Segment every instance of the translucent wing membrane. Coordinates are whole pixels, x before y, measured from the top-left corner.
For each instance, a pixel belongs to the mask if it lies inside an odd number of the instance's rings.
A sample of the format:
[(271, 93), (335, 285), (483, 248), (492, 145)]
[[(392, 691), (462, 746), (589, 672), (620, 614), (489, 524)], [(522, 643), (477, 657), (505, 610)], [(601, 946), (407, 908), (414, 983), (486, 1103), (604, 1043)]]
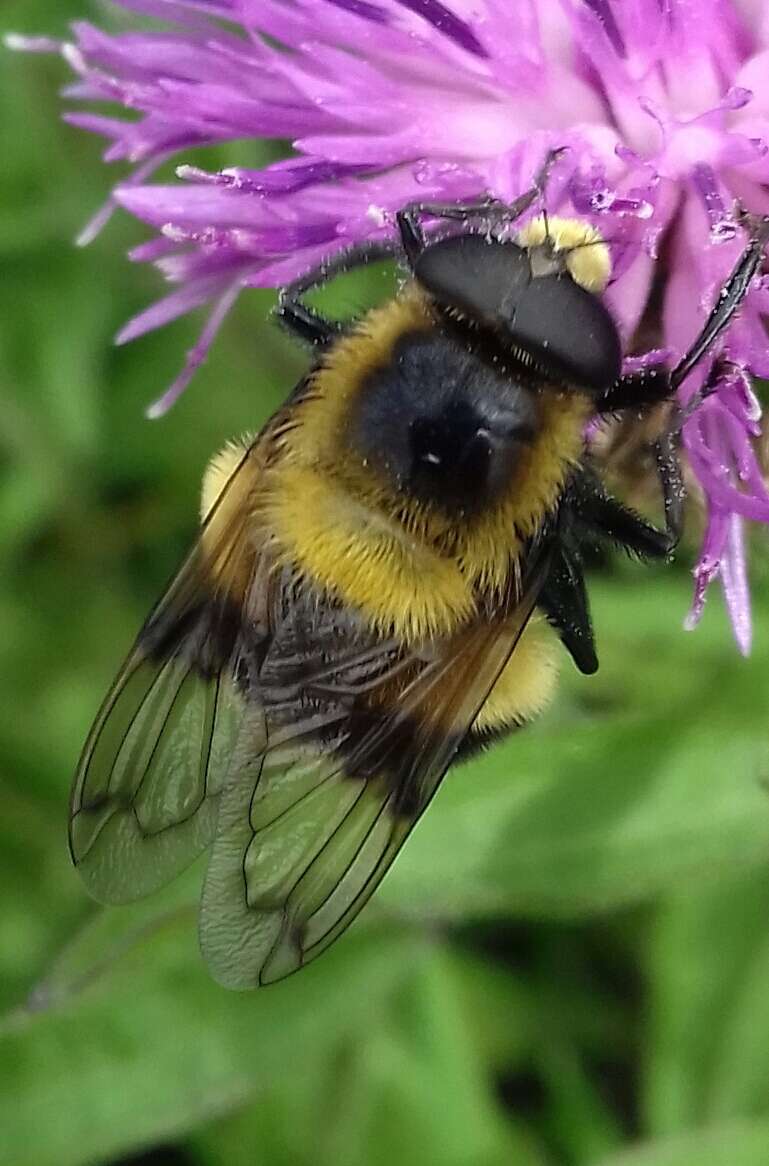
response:
[(74, 859), (95, 898), (117, 903), (145, 895), (176, 875), (210, 844), (211, 854), (201, 905), (201, 946), (215, 978), (229, 987), (247, 987), (280, 979), (310, 961), (336, 939), (371, 896), (430, 799), (512, 652), (537, 600), (548, 566), (544, 554), (532, 556), (523, 592), (509, 608), (421, 654), (375, 636), (356, 615), (269, 559), (269, 540), (260, 537), (254, 515), (265, 435), (243, 457), (205, 524), (198, 545), (147, 622), (98, 717), (81, 758), (72, 795), (71, 846)]
[(91, 893), (101, 901), (119, 903), (153, 892), (192, 862), (213, 837), (221, 785), (240, 715), (239, 700), (227, 681), (219, 678), (205, 684), (183, 660), (175, 656), (160, 666), (140, 660), (128, 670), (118, 691), (114, 691), (111, 715), (99, 726), (91, 755), (84, 762), (72, 815), (70, 839), (72, 854)]
[(391, 812), (392, 792), (385, 780), (352, 778), (326, 735), (331, 729), (335, 745), (343, 742), (344, 716), (322, 726), (327, 744), (322, 750), (317, 742), (318, 718), (297, 721), (293, 733), (268, 732), (264, 715), (249, 712), (238, 747), (242, 752), (234, 767), (239, 776), (227, 786), (203, 896), (201, 916), (202, 949), (216, 979), (231, 987), (245, 987), (275, 980), (297, 969), (333, 938), (327, 936), (347, 911), (354, 915), (374, 888), (370, 877), (396, 835), (400, 846), (408, 827)]
[[(262, 669), (260, 701), (250, 701), (222, 802), (220, 818), (204, 892), (201, 915), (201, 946), (215, 978), (227, 986), (242, 988), (279, 980), (315, 958), (341, 934), (374, 892), (435, 790), (511, 653), (529, 617), (544, 576), (543, 567), (510, 617), (495, 623), (485, 623), (428, 660), (405, 657), (384, 643), (376, 654), (361, 647), (337, 661), (335, 678), (325, 672), (320, 685), (311, 659), (305, 659), (304, 698), (323, 693), (311, 710), (286, 703), (288, 688), (279, 689), (285, 703), (274, 702), (273, 675), (280, 673), (281, 635), (276, 631)], [(370, 704), (408, 670), (411, 676), (392, 704), (385, 702), (363, 723), (358, 714), (363, 695)]]
[[(247, 512), (227, 514), (226, 499), (231, 483), (204, 527), (201, 540), (150, 617), (97, 717), (79, 763), (71, 797), (70, 851), (91, 893), (102, 902), (124, 902), (140, 897), (162, 885), (187, 866), (212, 840), (224, 776), (232, 753), (244, 706), (234, 680), (240, 657), (247, 648), (240, 622), (236, 595), (225, 580), (243, 580), (254, 573), (254, 554), (245, 531)], [(233, 478), (249, 475), (248, 457), (244, 459)], [(218, 566), (217, 582), (211, 574), (212, 563)]]

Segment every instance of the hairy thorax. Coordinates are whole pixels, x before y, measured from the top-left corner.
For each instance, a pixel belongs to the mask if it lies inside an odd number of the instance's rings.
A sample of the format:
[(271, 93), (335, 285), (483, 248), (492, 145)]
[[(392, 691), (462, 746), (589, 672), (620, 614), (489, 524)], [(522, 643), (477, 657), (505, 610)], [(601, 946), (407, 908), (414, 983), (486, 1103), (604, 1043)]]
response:
[(411, 288), (402, 297), (364, 317), (349, 335), (337, 343), (318, 368), (270, 471), (264, 501), (266, 526), (274, 533), (282, 557), (342, 601), (353, 605), (373, 628), (409, 643), (451, 635), (478, 615), (484, 606), (507, 593), (524, 547), (557, 502), (569, 473), (581, 455), (588, 405), (581, 395), (549, 388), (537, 401), (541, 416), (537, 436), (524, 451), (509, 482), (491, 504), (478, 511), (447, 513), (399, 490), (349, 440), (349, 418), (366, 381), (376, 369), (386, 367), (404, 333), (432, 332), (436, 324), (419, 293)]

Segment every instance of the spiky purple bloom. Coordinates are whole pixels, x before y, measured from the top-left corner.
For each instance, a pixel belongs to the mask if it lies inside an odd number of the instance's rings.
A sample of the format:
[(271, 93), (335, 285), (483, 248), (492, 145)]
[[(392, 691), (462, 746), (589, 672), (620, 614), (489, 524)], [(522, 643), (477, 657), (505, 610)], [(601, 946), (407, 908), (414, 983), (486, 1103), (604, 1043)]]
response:
[[(528, 186), (548, 147), (568, 146), (547, 191), (548, 209), (589, 217), (612, 244), (615, 279), (607, 295), (627, 345), (647, 304), (659, 246), (665, 246), (660, 344), (678, 356), (693, 338), (743, 243), (730, 218), (735, 198), (754, 213), (769, 207), (769, 23), (764, 0), (373, 0), (115, 0), (122, 9), (165, 21), (165, 31), (131, 31), (112, 36), (85, 22), (75, 26), (73, 43), (10, 38), (11, 47), (61, 52), (77, 77), (66, 96), (108, 109), (68, 114), (67, 121), (108, 138), (105, 160), (132, 166), (83, 236), (90, 240), (118, 204), (160, 232), (130, 254), (133, 259), (154, 262), (175, 290), (126, 325), (117, 339), (123, 343), (208, 302), (212, 312), (178, 379), (150, 411), (160, 415), (184, 389), (241, 288), (282, 284), (339, 248), (392, 232), (393, 212), (413, 199), (455, 200), (487, 192), (508, 200)], [(769, 288), (758, 279), (722, 348), (731, 363), (714, 392), (685, 425), (684, 445), (707, 502), (707, 525), (688, 625), (698, 621), (709, 581), (720, 577), (739, 648), (749, 650), (751, 627), (743, 538), (744, 518), (769, 522), (769, 497), (752, 447), (761, 416), (750, 378), (769, 376), (769, 346), (760, 313), (769, 311)], [(259, 171), (234, 168), (213, 174), (181, 164), (174, 184), (147, 184), (153, 170), (192, 147), (251, 137), (291, 139), (297, 155)], [(709, 373), (710, 361), (691, 374), (681, 391), (685, 403)]]

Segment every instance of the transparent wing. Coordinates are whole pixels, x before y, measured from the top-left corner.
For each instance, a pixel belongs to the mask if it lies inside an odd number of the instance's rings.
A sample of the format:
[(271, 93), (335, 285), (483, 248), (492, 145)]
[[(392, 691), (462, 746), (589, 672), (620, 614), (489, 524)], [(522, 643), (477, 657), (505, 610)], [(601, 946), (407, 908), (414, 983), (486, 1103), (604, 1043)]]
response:
[(277, 980), (304, 965), (334, 941), (370, 897), (430, 799), (511, 653), (533, 609), (547, 569), (543, 555), (533, 561), (519, 600), (512, 610), (423, 657), (375, 638), (354, 617), (274, 567), (254, 541), (253, 500), (264, 459), (264, 435), (245, 454), (207, 520), (199, 542), (141, 632), (96, 721), (82, 754), (72, 791), (70, 842), (73, 858), (94, 897), (109, 903), (142, 897), (172, 878), (213, 842), (201, 909), (201, 944), (214, 976), (227, 986), (244, 987)]
[(71, 799), (70, 846), (73, 859), (93, 896), (104, 902), (125, 902), (148, 894), (187, 866), (213, 838), (223, 781), (238, 734), (245, 706), (236, 678), (244, 653), (253, 656), (258, 629), (253, 621), (246, 639), (243, 628), (242, 605), (245, 593), (258, 594), (259, 560), (250, 541), (249, 507), (242, 503), (257, 479), (258, 448), (255, 444), (242, 458), (203, 527), (198, 544), (147, 621), (101, 709), (84, 748), (74, 780)]
[(304, 620), (294, 607), (287, 635), (277, 630), (260, 675), (260, 699), (251, 701), (242, 723), (225, 789), (201, 907), (201, 946), (214, 977), (227, 987), (247, 988), (281, 979), (312, 960), (342, 933), (373, 893), (432, 796), (516, 644), (530, 616), (547, 570), (543, 558), (530, 573), (522, 598), (506, 618), (480, 625), (430, 659), (407, 658), (395, 645), (353, 642), (330, 669), (320, 643), (345, 640), (345, 630), (332, 625), (324, 632), (322, 614), (314, 607), (315, 663), (302, 656)]

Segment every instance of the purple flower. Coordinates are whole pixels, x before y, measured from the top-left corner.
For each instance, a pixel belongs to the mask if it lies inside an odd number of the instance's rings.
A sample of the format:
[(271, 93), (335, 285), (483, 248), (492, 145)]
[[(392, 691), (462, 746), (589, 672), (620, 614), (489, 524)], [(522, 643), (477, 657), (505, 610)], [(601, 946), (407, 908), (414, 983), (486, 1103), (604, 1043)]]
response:
[[(107, 138), (106, 160), (132, 166), (81, 238), (87, 242), (119, 205), (159, 232), (130, 255), (155, 264), (175, 290), (125, 326), (117, 340), (123, 343), (204, 304), (213, 305), (200, 339), (175, 383), (149, 411), (156, 417), (184, 390), (241, 288), (282, 284), (349, 243), (390, 235), (395, 210), (412, 199), (456, 200), (486, 192), (510, 200), (528, 186), (548, 147), (568, 146), (547, 190), (548, 208), (590, 218), (612, 245), (615, 278), (607, 294), (626, 344), (630, 345), (647, 304), (658, 251), (664, 246), (665, 280), (657, 343), (677, 357), (691, 342), (743, 243), (731, 216), (736, 198), (753, 213), (769, 212), (769, 16), (761, 0), (455, 0), (435, 0), (117, 0), (120, 7), (165, 22), (165, 31), (134, 31), (112, 36), (87, 23), (76, 24), (72, 43), (9, 37), (11, 47), (62, 54), (77, 77), (65, 93), (90, 109), (65, 115), (69, 122)], [(684, 448), (707, 501), (707, 525), (688, 625), (697, 623), (709, 581), (720, 577), (740, 650), (749, 651), (751, 631), (743, 532), (745, 517), (769, 523), (769, 497), (753, 448), (761, 414), (749, 378), (769, 376), (769, 346), (760, 313), (769, 311), (769, 288), (758, 279), (720, 350), (729, 359), (712, 395), (684, 426)], [(147, 183), (155, 168), (193, 147), (249, 137), (292, 139), (296, 156), (261, 170), (231, 169), (214, 174), (179, 164), (175, 183)], [(707, 360), (686, 381), (680, 393), (684, 404), (712, 371)]]

